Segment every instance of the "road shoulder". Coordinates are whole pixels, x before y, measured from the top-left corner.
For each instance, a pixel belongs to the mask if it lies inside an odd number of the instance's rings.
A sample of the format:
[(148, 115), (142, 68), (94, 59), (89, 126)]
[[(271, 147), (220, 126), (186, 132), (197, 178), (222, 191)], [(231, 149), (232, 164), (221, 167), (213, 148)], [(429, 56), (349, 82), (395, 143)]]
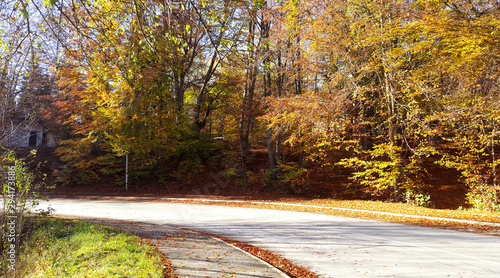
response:
[(154, 245), (158, 251), (168, 258), (173, 268), (175, 277), (234, 277), (236, 278), (253, 277), (284, 278), (289, 276), (280, 270), (256, 257), (232, 245), (221, 240), (204, 234), (167, 225), (160, 225), (147, 223), (93, 218), (77, 218), (79, 219), (132, 232), (142, 238), (147, 239), (149, 243)]

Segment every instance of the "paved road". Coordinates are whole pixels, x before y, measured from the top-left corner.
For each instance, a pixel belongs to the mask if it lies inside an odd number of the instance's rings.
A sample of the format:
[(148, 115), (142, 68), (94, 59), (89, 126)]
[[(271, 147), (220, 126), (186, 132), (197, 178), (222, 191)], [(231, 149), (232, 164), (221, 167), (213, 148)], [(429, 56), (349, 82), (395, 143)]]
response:
[[(107, 218), (145, 222), (157, 224), (166, 224), (209, 232), (258, 246), (280, 254), (300, 265), (326, 277), (500, 277), (500, 237), (382, 222), (307, 213), (228, 207), (169, 203), (101, 200), (76, 200), (52, 199), (50, 203), (56, 214)], [(47, 207), (45, 202), (40, 206)]]

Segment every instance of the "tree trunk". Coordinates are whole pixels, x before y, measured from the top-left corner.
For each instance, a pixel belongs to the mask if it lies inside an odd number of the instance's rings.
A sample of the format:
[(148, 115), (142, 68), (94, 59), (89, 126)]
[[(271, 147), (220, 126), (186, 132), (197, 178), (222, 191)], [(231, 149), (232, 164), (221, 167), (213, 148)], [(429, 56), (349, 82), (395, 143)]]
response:
[(301, 54), (299, 46), (300, 44), (300, 37), (297, 37), (297, 47), (298, 49), (296, 53), (296, 59), (299, 61), (295, 61), (295, 68), (296, 74), (294, 82), (295, 89), (295, 93), (298, 95), (301, 95), (303, 90), (302, 89), (302, 82), (303, 84), (302, 75), (302, 71), (300, 63), (301, 63), (300, 58), (301, 58)]
[[(271, 74), (270, 67), (271, 69), (270, 60), (269, 45), (265, 45), (265, 48), (263, 66), (264, 91), (263, 96), (266, 97), (270, 96), (272, 93), (271, 89), (272, 85)], [(276, 179), (277, 177), (276, 169), (277, 169), (275, 153), (274, 154), (273, 142), (272, 129), (266, 129), (266, 141), (268, 153), (269, 163), (269, 169), (271, 173), (271, 179)], [(261, 35), (264, 41), (267, 41), (269, 37), (270, 27), (270, 22), (266, 21), (263, 15), (261, 22)]]
[(246, 120), (246, 124), (244, 128), (243, 141), (242, 139), (243, 152), (245, 155), (248, 154), (249, 150), (249, 140), (250, 132), (252, 125), (253, 115), (252, 117), (253, 107), (253, 100), (255, 92), (255, 87), (257, 71), (257, 67), (255, 64), (250, 71), (249, 77), (252, 79), (250, 79), (250, 83), (248, 88), (247, 103), (246, 113), (247, 115)]
[(206, 125), (207, 118), (210, 113), (210, 107), (208, 108), (202, 120), (201, 115), (201, 107), (203, 103), (205, 96), (206, 92), (206, 88), (213, 75), (214, 72), (217, 67), (216, 61), (217, 57), (217, 51), (214, 51), (209, 67), (206, 72), (204, 77), (202, 86), (199, 90), (196, 103), (195, 109), (194, 120), (194, 124), (193, 128), (195, 132), (200, 133), (201, 131)]
[(183, 72), (181, 73), (174, 73), (174, 87), (175, 99), (177, 111), (180, 115), (182, 112), (184, 107), (185, 83), (185, 73)]
[(244, 96), (242, 104), (242, 111), (240, 123), (240, 142), (242, 155), (246, 155), (249, 150), (249, 138), (252, 121), (253, 102), (257, 72), (256, 49), (255, 42), (255, 29), (256, 25), (255, 18), (252, 18), (249, 24), (249, 43), (254, 47), (250, 50), (249, 59), (250, 65), (247, 69), (247, 78), (245, 82), (245, 89)]

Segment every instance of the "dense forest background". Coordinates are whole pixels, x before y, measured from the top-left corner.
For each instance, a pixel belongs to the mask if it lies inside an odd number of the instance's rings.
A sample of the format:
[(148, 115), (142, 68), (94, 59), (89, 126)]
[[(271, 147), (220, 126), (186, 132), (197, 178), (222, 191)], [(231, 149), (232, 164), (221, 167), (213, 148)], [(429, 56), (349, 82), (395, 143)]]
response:
[[(158, 186), (168, 186), (170, 181), (184, 182), (208, 171), (217, 184), (233, 183), (243, 191), (253, 183), (261, 183), (264, 189), (303, 194), (310, 190), (315, 175), (346, 176), (344, 180), (333, 178), (328, 180), (359, 196), (427, 205), (432, 198), (425, 189), (431, 186), (429, 175), (446, 180), (445, 169), (454, 169), (467, 189), (467, 200), (475, 209), (500, 210), (498, 167), (500, 128), (500, 1), (462, 0), (389, 1), (385, 0), (288, 0), (277, 1), (211, 0), (7, 0), (0, 3), (0, 145), (4, 145), (17, 128), (43, 122), (59, 132), (61, 140), (56, 152), (61, 162), (52, 164), (55, 179), (61, 184), (95, 183), (106, 175), (122, 183), (127, 159), (131, 181), (155, 180)], [(258, 151), (266, 153), (266, 161), (261, 161), (262, 171), (253, 170), (250, 161)]]

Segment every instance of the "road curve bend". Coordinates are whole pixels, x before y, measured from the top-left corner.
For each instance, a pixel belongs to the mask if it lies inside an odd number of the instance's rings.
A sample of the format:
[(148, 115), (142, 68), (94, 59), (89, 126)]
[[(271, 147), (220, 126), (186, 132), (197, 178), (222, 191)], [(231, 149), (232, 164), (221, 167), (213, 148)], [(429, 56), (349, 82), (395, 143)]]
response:
[(103, 200), (52, 199), (39, 205), (41, 209), (52, 207), (57, 215), (65, 215), (145, 222), (155, 224), (165, 224), (197, 230), (219, 235), (257, 246), (278, 254), (325, 277), (500, 277), (500, 237), (400, 224), (309, 213), (273, 210), (158, 202)]

